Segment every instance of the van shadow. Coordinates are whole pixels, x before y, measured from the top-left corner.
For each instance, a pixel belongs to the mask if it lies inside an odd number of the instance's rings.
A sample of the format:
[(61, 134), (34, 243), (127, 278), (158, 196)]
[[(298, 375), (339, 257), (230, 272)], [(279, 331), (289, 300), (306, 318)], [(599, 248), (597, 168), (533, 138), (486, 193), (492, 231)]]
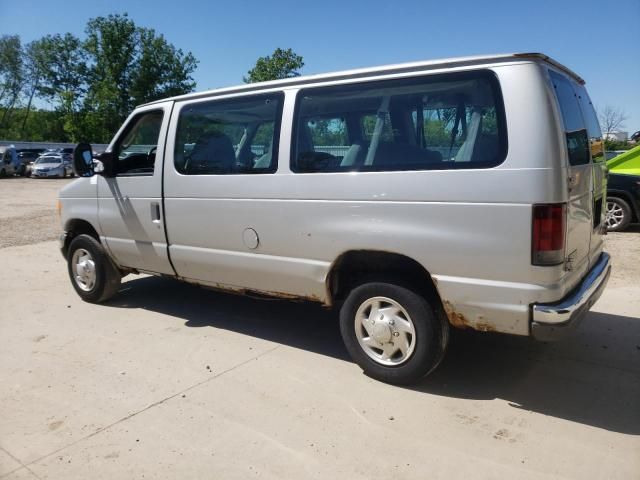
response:
[(318, 304), (309, 302), (295, 302), (277, 299), (255, 298), (216, 291), (168, 278), (152, 277), (134, 279), (124, 282), (118, 293), (106, 306), (121, 308), (137, 308), (169, 315), (184, 320), (187, 327), (198, 328), (214, 327), (242, 334), (349, 361), (350, 358), (342, 343), (336, 315)]
[[(612, 431), (635, 435), (640, 434), (640, 319), (591, 311), (588, 317), (573, 334), (561, 342), (548, 344), (534, 341), (528, 338), (505, 335), (454, 331), (445, 359), (436, 371), (409, 389), (428, 394), (476, 400), (504, 399), (513, 407)], [(186, 326), (196, 328), (215, 327), (348, 361), (349, 357), (341, 341), (336, 313), (311, 303), (299, 303), (277, 300), (269, 301), (213, 291), (170, 279), (147, 277), (126, 281), (117, 296), (105, 305), (117, 308), (138, 308), (170, 315), (184, 320)]]

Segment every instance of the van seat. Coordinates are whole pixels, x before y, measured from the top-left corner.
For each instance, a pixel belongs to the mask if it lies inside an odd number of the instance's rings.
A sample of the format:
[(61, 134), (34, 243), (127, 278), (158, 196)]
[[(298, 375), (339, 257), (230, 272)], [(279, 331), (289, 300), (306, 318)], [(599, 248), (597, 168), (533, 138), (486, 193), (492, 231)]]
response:
[(192, 174), (207, 174), (228, 173), (234, 171), (236, 162), (235, 151), (232, 143), (227, 135), (221, 133), (217, 133), (199, 139), (194, 148), (190, 156), (187, 166), (187, 173)]
[(421, 165), (435, 163), (443, 161), (441, 153), (421, 148), (417, 146), (404, 143), (388, 142), (379, 142), (372, 164), (378, 168), (382, 167), (386, 169), (393, 170), (403, 169), (404, 167), (411, 168), (419, 167)]
[(477, 137), (475, 145), (473, 148), (473, 153), (471, 159), (472, 162), (485, 163), (491, 163), (497, 158), (499, 150), (499, 143), (498, 136), (494, 134), (482, 134)]

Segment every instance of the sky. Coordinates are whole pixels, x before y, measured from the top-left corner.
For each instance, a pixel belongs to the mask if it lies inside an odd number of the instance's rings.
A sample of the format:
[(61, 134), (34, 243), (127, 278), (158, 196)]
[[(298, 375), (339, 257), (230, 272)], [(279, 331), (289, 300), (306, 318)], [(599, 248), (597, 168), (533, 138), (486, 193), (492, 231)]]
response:
[(258, 57), (270, 54), (277, 48), (291, 48), (305, 59), (303, 75), (393, 63), (472, 55), (519, 52), (542, 52), (566, 65), (585, 79), (594, 105), (601, 107), (609, 105), (622, 109), (628, 117), (625, 130), (631, 133), (640, 129), (640, 0), (621, 0), (610, 2), (586, 0), (435, 1), (427, 0), (382, 1), (376, 0), (265, 1), (167, 0), (140, 1), (106, 0), (0, 0), (0, 34), (18, 34), (25, 43), (47, 34), (70, 32), (82, 38), (88, 19), (98, 16), (127, 12), (137, 25), (155, 29), (177, 47), (193, 53), (200, 63), (194, 75), (198, 91), (239, 84)]

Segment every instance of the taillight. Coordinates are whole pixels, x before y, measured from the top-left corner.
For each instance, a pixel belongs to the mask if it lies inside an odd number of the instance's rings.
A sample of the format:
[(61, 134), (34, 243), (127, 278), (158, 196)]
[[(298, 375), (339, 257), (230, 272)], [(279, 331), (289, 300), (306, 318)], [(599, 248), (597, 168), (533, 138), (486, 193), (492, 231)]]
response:
[(557, 265), (563, 263), (564, 259), (565, 244), (566, 204), (542, 204), (533, 206), (532, 243), (532, 264), (544, 266), (549, 265)]

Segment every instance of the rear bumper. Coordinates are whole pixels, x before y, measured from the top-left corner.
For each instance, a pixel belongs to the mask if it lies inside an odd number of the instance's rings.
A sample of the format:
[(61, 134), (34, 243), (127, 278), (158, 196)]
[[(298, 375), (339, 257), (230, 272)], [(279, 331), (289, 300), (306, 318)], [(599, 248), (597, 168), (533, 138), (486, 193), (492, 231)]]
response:
[(600, 297), (608, 281), (611, 269), (610, 256), (603, 252), (595, 265), (578, 286), (568, 295), (558, 302), (543, 304), (533, 304), (532, 309), (531, 335), (538, 340), (550, 341), (559, 339), (579, 323), (591, 307)]

